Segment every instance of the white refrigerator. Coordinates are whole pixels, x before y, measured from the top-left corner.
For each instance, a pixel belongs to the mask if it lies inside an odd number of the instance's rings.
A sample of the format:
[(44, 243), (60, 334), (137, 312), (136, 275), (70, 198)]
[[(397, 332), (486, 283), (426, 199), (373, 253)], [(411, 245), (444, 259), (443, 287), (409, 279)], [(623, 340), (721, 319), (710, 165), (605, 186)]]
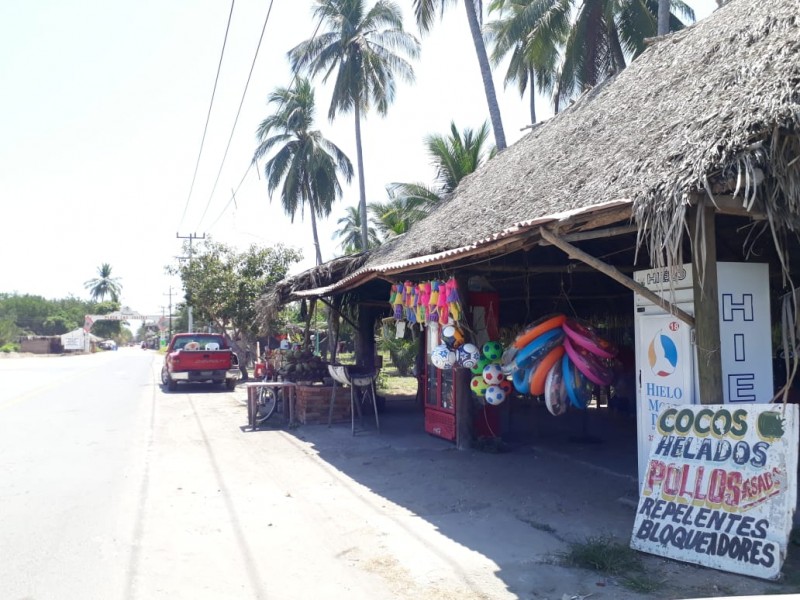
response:
[[(768, 403), (773, 395), (772, 351), (768, 264), (759, 263), (724, 263), (717, 264), (723, 396), (725, 403)], [(639, 482), (643, 480), (657, 416), (664, 406), (700, 403), (697, 378), (697, 359), (693, 328), (639, 294), (634, 294), (634, 318), (636, 354), (636, 390)], [(692, 265), (669, 269), (653, 269), (634, 272), (634, 279), (658, 295), (670, 300), (687, 313), (694, 315), (693, 298)]]

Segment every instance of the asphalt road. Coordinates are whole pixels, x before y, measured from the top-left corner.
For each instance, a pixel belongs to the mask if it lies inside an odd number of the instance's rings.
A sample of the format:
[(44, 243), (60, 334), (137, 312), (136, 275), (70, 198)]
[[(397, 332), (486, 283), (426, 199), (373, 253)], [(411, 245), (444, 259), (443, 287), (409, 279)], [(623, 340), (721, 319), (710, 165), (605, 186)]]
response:
[[(244, 386), (230, 393), (220, 386), (182, 386), (177, 393), (165, 393), (158, 384), (159, 356), (149, 351), (127, 348), (88, 356), (0, 359), (0, 600), (302, 599), (512, 598), (502, 581), (493, 576), (494, 562), (437, 532), (431, 524), (370, 490), (324, 460), (294, 432), (276, 429), (254, 432), (245, 430)], [(341, 439), (345, 452), (354, 445), (348, 427), (316, 432)], [(372, 472), (378, 467), (367, 459), (356, 462)]]

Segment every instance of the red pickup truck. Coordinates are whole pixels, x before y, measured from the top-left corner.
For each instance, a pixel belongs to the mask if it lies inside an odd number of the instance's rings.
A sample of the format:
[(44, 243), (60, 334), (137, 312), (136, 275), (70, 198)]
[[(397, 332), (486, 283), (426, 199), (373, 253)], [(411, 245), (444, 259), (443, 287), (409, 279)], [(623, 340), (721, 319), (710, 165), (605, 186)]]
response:
[(220, 334), (194, 333), (175, 334), (170, 341), (161, 374), (162, 382), (169, 391), (176, 391), (178, 382), (211, 382), (225, 385), (230, 390), (234, 389), (241, 375), (238, 358), (228, 344), (224, 336)]

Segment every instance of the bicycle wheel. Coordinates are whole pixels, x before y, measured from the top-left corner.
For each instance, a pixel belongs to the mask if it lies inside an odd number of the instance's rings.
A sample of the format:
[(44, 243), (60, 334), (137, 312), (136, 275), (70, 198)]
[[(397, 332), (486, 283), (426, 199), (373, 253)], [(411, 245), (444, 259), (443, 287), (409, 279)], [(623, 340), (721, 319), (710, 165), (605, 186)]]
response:
[(258, 398), (256, 405), (256, 410), (255, 419), (257, 423), (262, 423), (271, 417), (277, 405), (277, 395), (274, 389), (266, 388), (260, 388)]

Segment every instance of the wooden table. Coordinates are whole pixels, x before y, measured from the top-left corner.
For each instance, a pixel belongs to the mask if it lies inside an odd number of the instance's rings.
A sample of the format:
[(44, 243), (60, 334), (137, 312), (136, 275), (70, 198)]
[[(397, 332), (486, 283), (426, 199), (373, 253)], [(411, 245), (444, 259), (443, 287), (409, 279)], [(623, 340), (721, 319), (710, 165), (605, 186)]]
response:
[[(295, 383), (286, 381), (258, 381), (258, 382), (246, 382), (247, 397), (248, 423), (252, 431), (257, 428), (256, 418), (257, 410), (256, 405), (258, 398), (258, 393), (261, 388), (275, 388), (276, 394), (282, 390), (286, 390), (284, 397), (284, 411), (286, 411), (286, 405), (288, 405), (288, 425), (293, 425), (295, 421), (294, 413), (295, 411)], [(287, 414), (284, 413), (284, 419)]]

